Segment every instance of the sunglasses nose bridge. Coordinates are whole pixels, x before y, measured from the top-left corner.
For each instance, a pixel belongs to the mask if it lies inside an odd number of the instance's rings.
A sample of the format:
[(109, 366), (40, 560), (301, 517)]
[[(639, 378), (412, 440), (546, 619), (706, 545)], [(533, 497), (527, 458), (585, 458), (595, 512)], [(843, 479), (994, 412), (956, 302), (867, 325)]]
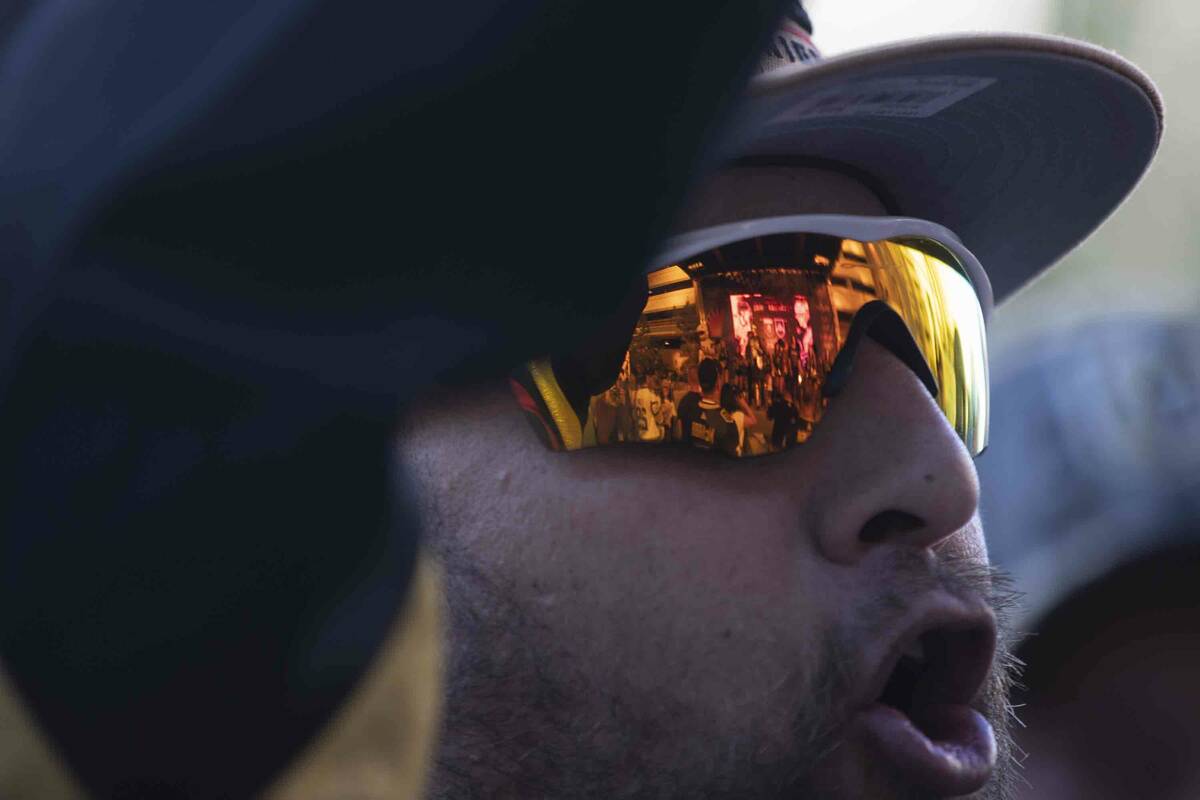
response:
[(856, 355), (864, 337), (869, 337), (885, 348), (911, 369), (936, 399), (939, 392), (937, 382), (926, 359), (904, 321), (897, 312), (884, 302), (876, 300), (868, 303), (861, 307), (855, 316), (845, 342), (834, 362), (822, 388), (822, 394), (826, 397), (836, 397), (845, 387), (851, 375)]

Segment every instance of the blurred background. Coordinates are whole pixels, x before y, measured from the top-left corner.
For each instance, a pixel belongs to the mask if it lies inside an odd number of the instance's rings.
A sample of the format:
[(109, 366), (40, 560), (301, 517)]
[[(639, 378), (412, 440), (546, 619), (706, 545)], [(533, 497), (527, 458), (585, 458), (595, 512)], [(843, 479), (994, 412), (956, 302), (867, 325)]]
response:
[(1010, 572), (1026, 599), (1015, 626), (1026, 634), (1016, 653), (1028, 664), (1015, 701), (1026, 727), (1016, 726), (1018, 743), (1027, 754), (1017, 797), (1053, 800), (1137, 798), (1200, 799), (1200, 323), (1200, 227), (1192, 222), (1200, 208), (1196, 75), (1200, 75), (1200, 4), (1179, 0), (807, 0), (818, 45), (826, 56), (892, 40), (963, 31), (1018, 31), (1079, 37), (1118, 52), (1152, 76), (1165, 99), (1167, 124), (1157, 161), (1128, 201), (1091, 238), (1045, 275), (997, 309), (990, 326), (993, 398), (990, 448), (979, 459), (982, 514), (993, 561)]

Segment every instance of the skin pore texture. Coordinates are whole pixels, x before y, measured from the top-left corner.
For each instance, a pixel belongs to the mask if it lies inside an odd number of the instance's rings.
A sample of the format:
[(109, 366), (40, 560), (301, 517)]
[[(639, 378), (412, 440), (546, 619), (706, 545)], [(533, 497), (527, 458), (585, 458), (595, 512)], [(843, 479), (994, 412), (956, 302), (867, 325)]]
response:
[[(864, 679), (864, 653), (876, 651), (933, 594), (990, 604), (1003, 627), (992, 674), (974, 704), (995, 726), (1000, 754), (994, 778), (973, 797), (1008, 797), (1011, 759), (1006, 731), (1008, 675), (1003, 614), (1010, 595), (989, 569), (977, 513), (978, 487), (974, 465), (956, 434), (911, 369), (870, 341), (859, 353), (851, 379), (804, 445), (767, 458), (732, 461), (682, 449), (627, 446), (565, 454), (550, 452), (537, 440), (505, 385), (443, 390), (408, 410), (397, 441), (398, 467), (410, 483), (429, 545), (442, 559), (446, 572), (448, 665), (445, 720), (430, 791), (434, 798), (904, 798), (925, 796), (905, 784), (852, 726), (853, 689)], [(735, 199), (790, 192), (793, 201), (768, 213), (885, 213), (866, 188), (838, 174), (813, 170), (761, 170), (720, 175), (684, 215), (684, 229), (763, 214), (762, 203)]]

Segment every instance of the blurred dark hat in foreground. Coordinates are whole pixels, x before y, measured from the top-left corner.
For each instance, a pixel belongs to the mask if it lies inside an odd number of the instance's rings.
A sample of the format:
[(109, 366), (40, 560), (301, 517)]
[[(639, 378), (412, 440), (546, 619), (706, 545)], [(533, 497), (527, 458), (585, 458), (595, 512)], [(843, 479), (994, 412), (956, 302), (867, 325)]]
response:
[(577, 0), (350, 5), (326, 0), (165, 4), (131, 0), (97, 2), (32, 2), (6, 35), (0, 61), (0, 646), (11, 681), (75, 777), (94, 796), (244, 797), (263, 790), (327, 724), (372, 663), (410, 596), (418, 530), (391, 462), (397, 407), (437, 376), (502, 374), (547, 342), (578, 339), (610, 314), (664, 231), (694, 175), (713, 163), (724, 112), (739, 94), (783, 6), (777, 0), (664, 2), (638, 6)]

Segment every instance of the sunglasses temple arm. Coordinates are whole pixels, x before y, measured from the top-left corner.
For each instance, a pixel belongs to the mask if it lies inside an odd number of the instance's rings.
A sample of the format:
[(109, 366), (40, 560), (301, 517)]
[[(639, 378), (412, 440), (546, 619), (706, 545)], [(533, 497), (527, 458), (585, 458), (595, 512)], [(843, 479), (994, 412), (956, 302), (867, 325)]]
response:
[(912, 370), (935, 398), (939, 393), (937, 381), (907, 326), (898, 313), (884, 302), (876, 300), (862, 306), (856, 314), (846, 339), (823, 384), (822, 393), (825, 397), (836, 397), (847, 385), (852, 371), (854, 359), (864, 337), (868, 336), (891, 352)]

